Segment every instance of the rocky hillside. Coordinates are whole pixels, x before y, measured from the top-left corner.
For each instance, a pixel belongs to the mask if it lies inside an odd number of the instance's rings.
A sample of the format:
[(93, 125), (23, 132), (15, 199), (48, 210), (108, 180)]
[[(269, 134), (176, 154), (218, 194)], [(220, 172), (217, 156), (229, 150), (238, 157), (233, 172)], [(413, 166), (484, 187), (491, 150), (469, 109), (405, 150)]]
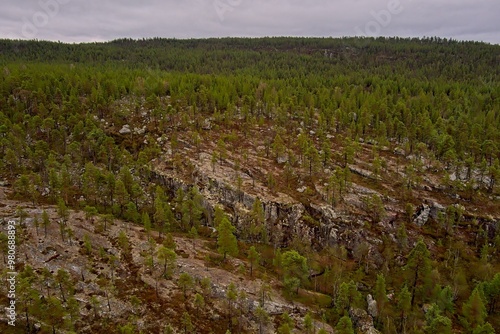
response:
[[(53, 325), (57, 332), (71, 330), (78, 333), (127, 332), (164, 333), (170, 329), (182, 332), (186, 324), (182, 321), (184, 313), (189, 314), (192, 328), (197, 333), (225, 333), (228, 326), (242, 333), (258, 333), (260, 324), (264, 333), (271, 333), (285, 311), (290, 316), (291, 322), (299, 330), (303, 330), (303, 320), (310, 308), (299, 302), (292, 303), (282, 296), (279, 282), (257, 268), (250, 278), (246, 273), (251, 265), (243, 259), (233, 258), (226, 262), (223, 267), (215, 266), (211, 258), (217, 258), (211, 239), (189, 238), (182, 236), (160, 236), (156, 233), (148, 233), (142, 228), (120, 220), (104, 221), (96, 217), (90, 217), (83, 212), (70, 210), (63, 228), (71, 233), (61, 234), (61, 223), (57, 207), (49, 206), (40, 207), (17, 201), (6, 199), (11, 191), (3, 186), (0, 190), (2, 228), (6, 228), (7, 221), (13, 220), (17, 222), (17, 256), (18, 268), (17, 305), (18, 316), (22, 318), (26, 307), (31, 310), (28, 326), (31, 332), (50, 332)], [(173, 248), (177, 255), (168, 265), (168, 275), (164, 275), (164, 260), (160, 254), (163, 244)], [(20, 325), (22, 320), (18, 320), (16, 329), (6, 325), (8, 319), (2, 313), (1, 324), (2, 333), (26, 333), (26, 325)], [(259, 306), (269, 315), (269, 319), (259, 322), (254, 313)], [(314, 327), (332, 333), (331, 327), (320, 320), (313, 320)], [(45, 226), (42, 221), (43, 212), (47, 213), (50, 223)], [(2, 303), (6, 302), (5, 285), (2, 290)], [(46, 307), (47, 312), (32, 309), (42, 306)], [(55, 302), (51, 297), (59, 298), (60, 302)], [(310, 298), (320, 298), (311, 294)], [(29, 281), (29, 285), (22, 284)]]
[[(1, 248), (5, 256), (1, 269), (7, 283), (0, 294), (2, 306), (16, 302), (16, 328), (9, 325), (8, 311), (0, 316), (0, 332), (119, 333), (492, 333), (500, 327), (500, 139), (498, 46), (442, 40), (367, 40), (361, 45), (357, 39), (279, 39), (255, 39), (118, 41), (88, 45), (66, 45), (61, 43), (0, 41), (0, 114)], [(8, 261), (14, 226), (17, 234), (15, 267)], [(12, 271), (18, 272), (16, 283), (10, 280)], [(10, 295), (10, 286), (16, 287), (16, 296)]]

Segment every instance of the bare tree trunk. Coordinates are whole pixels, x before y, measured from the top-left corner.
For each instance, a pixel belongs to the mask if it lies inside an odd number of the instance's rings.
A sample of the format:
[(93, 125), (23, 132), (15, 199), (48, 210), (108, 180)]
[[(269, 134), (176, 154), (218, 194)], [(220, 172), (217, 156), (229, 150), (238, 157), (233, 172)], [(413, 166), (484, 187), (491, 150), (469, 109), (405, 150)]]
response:
[(61, 283), (59, 283), (59, 285), (62, 297), (64, 302), (66, 302), (66, 298), (65, 297), (63, 288)]

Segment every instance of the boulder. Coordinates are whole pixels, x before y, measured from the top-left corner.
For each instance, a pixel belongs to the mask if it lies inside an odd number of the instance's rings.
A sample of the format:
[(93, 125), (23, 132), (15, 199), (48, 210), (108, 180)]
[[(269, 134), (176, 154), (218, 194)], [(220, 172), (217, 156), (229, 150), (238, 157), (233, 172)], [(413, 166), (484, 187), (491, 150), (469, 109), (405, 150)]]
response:
[(144, 134), (146, 130), (146, 127), (144, 126), (141, 128), (137, 128), (139, 127), (134, 128), (134, 133), (140, 135)]
[(357, 174), (363, 177), (368, 178), (373, 178), (373, 174), (372, 172), (358, 167), (354, 165), (348, 165), (349, 169), (352, 173)]
[(125, 124), (119, 131), (120, 134), (130, 134), (132, 132), (129, 125), (127, 124)]
[(437, 219), (438, 215), (439, 212), (443, 212), (445, 211), (445, 207), (442, 205), (436, 202), (431, 202), (430, 205), (430, 217), (435, 220)]
[(418, 209), (414, 219), (413, 218), (413, 223), (421, 227), (422, 226), (426, 224), (429, 218), (431, 211), (431, 210), (430, 206), (426, 204), (422, 204)]
[(375, 317), (379, 316), (378, 315), (377, 301), (373, 299), (372, 295), (368, 293), (367, 298), (368, 312), (370, 316)]
[(324, 223), (331, 223), (335, 220), (339, 219), (339, 215), (332, 209), (330, 205), (317, 205), (313, 203), (310, 204), (311, 209), (315, 210), (322, 217), (324, 221)]
[(306, 186), (302, 186), (302, 187), (295, 189), (300, 193), (304, 193), (307, 189), (307, 187)]
[(357, 308), (350, 308), (349, 314), (352, 320), (354, 325), (358, 330), (359, 333), (368, 334), (381, 334), (374, 326), (373, 322), (373, 318), (364, 310)]
[(287, 162), (288, 162), (289, 159), (287, 154), (283, 155), (278, 156), (276, 160), (278, 164), (283, 164)]
[(212, 128), (211, 120), (207, 118), (207, 119), (204, 120), (202, 127), (203, 130), (211, 130)]

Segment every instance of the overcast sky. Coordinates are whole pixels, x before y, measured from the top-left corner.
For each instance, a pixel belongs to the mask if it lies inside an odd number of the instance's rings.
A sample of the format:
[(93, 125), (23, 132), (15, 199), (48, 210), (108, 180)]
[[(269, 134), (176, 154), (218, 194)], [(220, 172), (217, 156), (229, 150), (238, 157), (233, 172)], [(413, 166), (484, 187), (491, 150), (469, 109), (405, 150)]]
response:
[(500, 0), (261, 0), (3, 0), (0, 15), (0, 38), (51, 40), (69, 42), (105, 41), (123, 37), (141, 38), (146, 37), (164, 37), (187, 38), (237, 36), (255, 37), (262, 36), (393, 36), (412, 37), (435, 36), (465, 40), (474, 40), (500, 44)]

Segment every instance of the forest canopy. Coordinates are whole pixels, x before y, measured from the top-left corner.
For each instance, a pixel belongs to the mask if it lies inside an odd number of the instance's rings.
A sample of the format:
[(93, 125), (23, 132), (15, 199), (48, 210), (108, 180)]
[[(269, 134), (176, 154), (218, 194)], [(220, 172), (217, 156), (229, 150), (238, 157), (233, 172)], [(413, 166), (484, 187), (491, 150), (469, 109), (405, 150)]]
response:
[[(389, 333), (417, 331), (451, 333), (452, 328), (477, 333), (490, 333), (490, 324), (499, 326), (500, 188), (500, 46), (435, 38), (414, 39), (392, 38), (269, 38), (167, 39), (122, 39), (104, 43), (66, 44), (57, 42), (0, 40), (0, 177), (13, 187), (13, 197), (36, 204), (57, 206), (63, 242), (67, 237), (67, 207), (83, 210), (89, 221), (98, 216), (109, 225), (115, 218), (143, 226), (149, 243), (156, 245), (151, 230), (166, 240), (157, 256), (162, 268), (161, 280), (174, 277), (176, 255), (172, 232), (210, 239), (224, 262), (229, 258), (249, 256), (251, 278), (263, 268), (282, 282), (287, 298), (300, 298), (300, 289), (313, 289), (331, 298), (320, 306), (324, 320), (339, 329), (353, 329), (349, 313), (352, 307), (365, 307), (363, 294), (372, 293), (378, 304), (375, 327)], [(284, 236), (266, 223), (271, 214), (259, 189), (269, 198), (292, 198), (305, 208), (299, 222), (320, 239), (307, 242), (292, 234)], [(204, 183), (193, 161), (206, 162), (205, 171), (219, 172), (233, 183), (223, 190), (235, 195), (232, 215), (219, 206), (208, 209), (202, 193), (218, 186), (215, 178)], [(348, 242), (320, 243), (339, 231), (326, 233), (323, 212), (331, 212), (334, 219), (343, 210), (361, 218), (343, 224)], [(172, 187), (159, 181), (158, 166), (190, 185)], [(181, 280), (184, 300), (195, 282), (184, 274)], [(437, 197), (443, 205), (423, 203), (428, 195)], [(130, 249), (125, 233), (118, 238), (122, 249)], [(232, 301), (237, 297), (230, 288), (229, 317), (233, 316)], [(248, 200), (245, 216), (234, 214)], [(269, 319), (259, 308), (260, 326)], [(45, 230), (51, 221), (41, 216)], [(147, 262), (154, 268), (153, 252)], [(84, 253), (92, 253), (87, 240)], [(196, 305), (205, 305), (200, 294)], [(239, 249), (251, 245), (247, 253)]]

